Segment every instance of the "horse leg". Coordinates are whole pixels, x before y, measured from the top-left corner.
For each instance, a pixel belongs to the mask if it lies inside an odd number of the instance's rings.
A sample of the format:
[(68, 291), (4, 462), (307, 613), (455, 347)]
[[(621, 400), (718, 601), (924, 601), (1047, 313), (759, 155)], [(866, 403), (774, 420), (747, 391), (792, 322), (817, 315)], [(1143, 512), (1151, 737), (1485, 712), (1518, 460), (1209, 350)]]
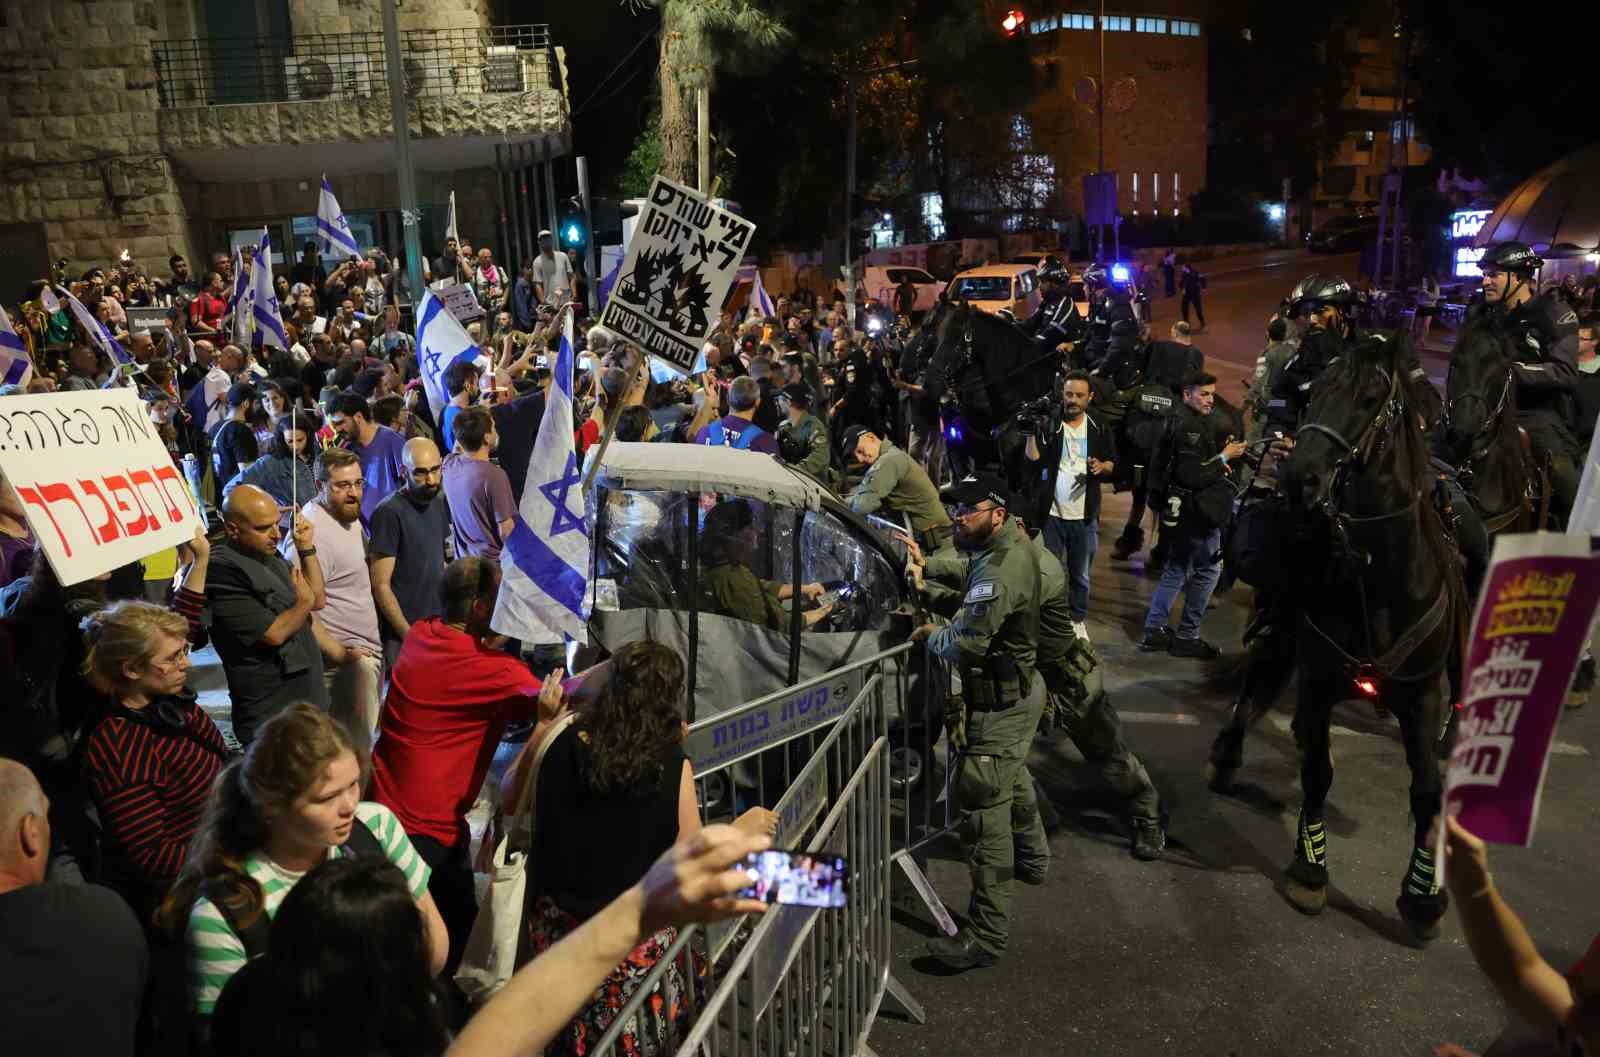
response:
[(1225, 793), (1232, 787), (1234, 775), (1242, 764), (1244, 739), (1247, 733), (1276, 703), (1293, 673), (1295, 658), (1295, 637), (1285, 629), (1270, 624), (1251, 642), (1242, 684), (1233, 702), (1227, 723), (1214, 738), (1205, 772), (1208, 785), (1214, 792)]
[(1396, 905), (1401, 917), (1418, 939), (1433, 939), (1440, 932), (1438, 923), (1448, 908), (1448, 894), (1441, 888), (1439, 874), (1443, 864), (1436, 863), (1427, 836), (1441, 806), (1442, 786), (1439, 767), (1438, 736), (1444, 704), (1437, 678), (1420, 683), (1390, 684), (1389, 693), (1396, 699), (1392, 708), (1400, 724), (1408, 765), (1411, 771), (1410, 810), (1414, 825), (1412, 854)]
[(1294, 856), (1285, 872), (1285, 895), (1296, 908), (1307, 914), (1318, 914), (1325, 908), (1327, 899), (1326, 833), (1324, 819), (1324, 806), (1333, 778), (1330, 731), (1334, 680), (1327, 678), (1328, 672), (1314, 672), (1302, 663), (1294, 728), (1301, 759), (1302, 805), (1298, 821)]

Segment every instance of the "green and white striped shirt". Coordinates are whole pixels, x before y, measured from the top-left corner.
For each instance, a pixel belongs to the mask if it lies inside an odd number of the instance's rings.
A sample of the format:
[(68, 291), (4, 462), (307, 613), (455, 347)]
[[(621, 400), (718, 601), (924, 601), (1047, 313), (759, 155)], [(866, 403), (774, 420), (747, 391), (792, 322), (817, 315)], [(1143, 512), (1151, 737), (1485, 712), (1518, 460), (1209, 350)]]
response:
[[(211, 1016), (221, 991), (229, 979), (247, 963), (244, 944), (215, 905), (203, 895), (198, 898), (190, 914), (186, 934), (192, 1006), (198, 1015)], [(373, 802), (360, 802), (355, 817), (377, 837), (389, 860), (403, 872), (413, 897), (420, 900), (427, 889), (430, 870), (407, 837), (398, 819), (388, 808)], [(264, 912), (272, 919), (285, 897), (305, 874), (284, 869), (259, 852), (245, 858), (245, 871), (261, 885), (264, 895)], [(344, 854), (340, 847), (329, 848), (329, 859)]]

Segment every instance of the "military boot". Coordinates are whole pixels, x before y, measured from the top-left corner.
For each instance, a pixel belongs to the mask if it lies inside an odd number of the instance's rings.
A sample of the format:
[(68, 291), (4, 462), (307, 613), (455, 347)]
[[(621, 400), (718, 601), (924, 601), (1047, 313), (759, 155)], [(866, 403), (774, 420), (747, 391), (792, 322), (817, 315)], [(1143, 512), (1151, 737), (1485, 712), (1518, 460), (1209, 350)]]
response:
[(930, 941), (927, 946), (927, 951), (930, 956), (948, 968), (959, 971), (992, 966), (998, 961), (998, 956), (982, 947), (969, 930), (961, 930), (954, 936), (939, 936)]

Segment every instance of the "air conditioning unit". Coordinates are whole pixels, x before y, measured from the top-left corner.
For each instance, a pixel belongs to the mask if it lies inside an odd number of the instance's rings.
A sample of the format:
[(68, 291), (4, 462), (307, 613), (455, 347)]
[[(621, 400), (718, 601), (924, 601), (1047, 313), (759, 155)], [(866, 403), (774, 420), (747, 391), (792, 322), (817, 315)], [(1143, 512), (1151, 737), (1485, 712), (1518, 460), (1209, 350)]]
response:
[(367, 97), (370, 93), (370, 63), (366, 56), (339, 56), (327, 58), (305, 56), (285, 58), (286, 98), (291, 101), (351, 100)]
[(485, 82), (485, 91), (492, 93), (515, 93), (526, 90), (522, 60), (515, 46), (490, 46), (486, 49)]
[(407, 52), (402, 61), (406, 93), (409, 98), (434, 97), (457, 94), (452, 82), (461, 79), (457, 71), (451, 67), (448, 53), (437, 50)]

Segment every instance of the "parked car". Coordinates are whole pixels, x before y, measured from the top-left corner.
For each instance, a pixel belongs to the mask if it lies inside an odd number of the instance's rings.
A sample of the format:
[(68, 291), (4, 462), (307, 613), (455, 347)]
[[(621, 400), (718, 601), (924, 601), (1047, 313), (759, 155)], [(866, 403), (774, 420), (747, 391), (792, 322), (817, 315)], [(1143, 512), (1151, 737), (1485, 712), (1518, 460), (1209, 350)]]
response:
[[(924, 269), (910, 266), (869, 266), (864, 268), (857, 292), (859, 301), (873, 299), (892, 308), (896, 290), (902, 281), (909, 279), (917, 290), (914, 312), (925, 313), (935, 306), (944, 284)], [(844, 286), (841, 280), (834, 284), (834, 295), (842, 298)]]
[(974, 268), (958, 273), (945, 291), (949, 299), (968, 302), (982, 310), (993, 313), (1008, 311), (1019, 320), (1028, 318), (1040, 303), (1036, 266), (1021, 264), (994, 264)]
[(1360, 216), (1331, 219), (1305, 236), (1307, 248), (1313, 252), (1335, 253), (1359, 250), (1375, 239), (1378, 229), (1377, 218)]

